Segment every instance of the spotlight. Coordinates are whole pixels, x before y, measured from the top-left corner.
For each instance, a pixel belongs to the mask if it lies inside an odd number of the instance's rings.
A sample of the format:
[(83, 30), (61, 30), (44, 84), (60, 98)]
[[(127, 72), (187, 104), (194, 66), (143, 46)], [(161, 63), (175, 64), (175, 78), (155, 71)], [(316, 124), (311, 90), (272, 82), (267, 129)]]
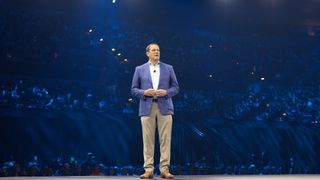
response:
[(210, 74), (209, 77), (212, 78), (213, 76), (214, 75)]
[(263, 77), (261, 77), (262, 82), (264, 80), (266, 79)]
[(99, 41), (102, 42), (105, 40), (102, 38), (101, 37)]
[(112, 3), (116, 3), (116, 0), (112, 0)]
[(115, 52), (116, 49), (114, 48), (110, 49), (113, 51), (111, 52)]
[(128, 61), (127, 57), (126, 59), (125, 57), (124, 62), (127, 63)]
[(133, 100), (134, 99), (130, 98), (129, 97), (128, 102), (132, 102)]
[(119, 53), (116, 55), (121, 56), (121, 53)]
[(90, 28), (88, 32), (91, 33), (94, 31), (91, 29)]

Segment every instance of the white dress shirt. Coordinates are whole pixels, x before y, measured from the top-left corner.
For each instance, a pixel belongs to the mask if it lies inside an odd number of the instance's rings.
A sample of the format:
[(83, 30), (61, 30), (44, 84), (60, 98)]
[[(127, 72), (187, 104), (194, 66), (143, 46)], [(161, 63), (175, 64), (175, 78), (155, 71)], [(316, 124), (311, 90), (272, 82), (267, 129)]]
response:
[(153, 89), (156, 90), (158, 89), (159, 82), (160, 76), (160, 68), (159, 63), (161, 62), (159, 62), (154, 65), (149, 61), (150, 72), (152, 80)]

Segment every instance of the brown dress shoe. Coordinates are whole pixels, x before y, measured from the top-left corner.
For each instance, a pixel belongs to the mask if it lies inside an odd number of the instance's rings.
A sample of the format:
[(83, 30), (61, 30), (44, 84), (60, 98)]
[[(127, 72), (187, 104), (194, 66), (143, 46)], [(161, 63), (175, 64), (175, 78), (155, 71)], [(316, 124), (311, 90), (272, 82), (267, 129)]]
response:
[(153, 179), (153, 173), (151, 172), (145, 171), (145, 173), (140, 176), (140, 179)]
[(173, 179), (174, 177), (169, 171), (165, 171), (161, 173), (161, 178), (168, 179)]

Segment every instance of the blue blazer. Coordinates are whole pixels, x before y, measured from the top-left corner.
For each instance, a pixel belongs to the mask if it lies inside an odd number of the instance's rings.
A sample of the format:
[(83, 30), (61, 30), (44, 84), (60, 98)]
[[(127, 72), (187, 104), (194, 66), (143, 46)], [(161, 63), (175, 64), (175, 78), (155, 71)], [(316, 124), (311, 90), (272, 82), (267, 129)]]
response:
[[(151, 110), (152, 101), (153, 97), (144, 96), (144, 90), (153, 89), (152, 80), (150, 72), (149, 62), (144, 64), (136, 67), (133, 77), (132, 81), (131, 92), (132, 95), (140, 98), (139, 112), (139, 116), (149, 115)], [(165, 115), (174, 115), (174, 109), (173, 105), (172, 98), (175, 95), (179, 92), (179, 86), (172, 66), (161, 62), (159, 62), (160, 70), (160, 77), (159, 82), (158, 89), (163, 89), (167, 90), (167, 95), (163, 97), (158, 97), (158, 105), (161, 113)]]

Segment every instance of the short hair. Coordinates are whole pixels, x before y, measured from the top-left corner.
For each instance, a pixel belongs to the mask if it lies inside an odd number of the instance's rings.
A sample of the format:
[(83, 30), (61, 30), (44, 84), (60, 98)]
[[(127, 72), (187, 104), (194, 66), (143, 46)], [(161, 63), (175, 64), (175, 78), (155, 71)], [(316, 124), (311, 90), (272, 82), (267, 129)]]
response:
[(149, 52), (151, 44), (152, 45), (157, 45), (158, 47), (160, 46), (156, 43), (150, 43), (146, 48), (146, 52)]

